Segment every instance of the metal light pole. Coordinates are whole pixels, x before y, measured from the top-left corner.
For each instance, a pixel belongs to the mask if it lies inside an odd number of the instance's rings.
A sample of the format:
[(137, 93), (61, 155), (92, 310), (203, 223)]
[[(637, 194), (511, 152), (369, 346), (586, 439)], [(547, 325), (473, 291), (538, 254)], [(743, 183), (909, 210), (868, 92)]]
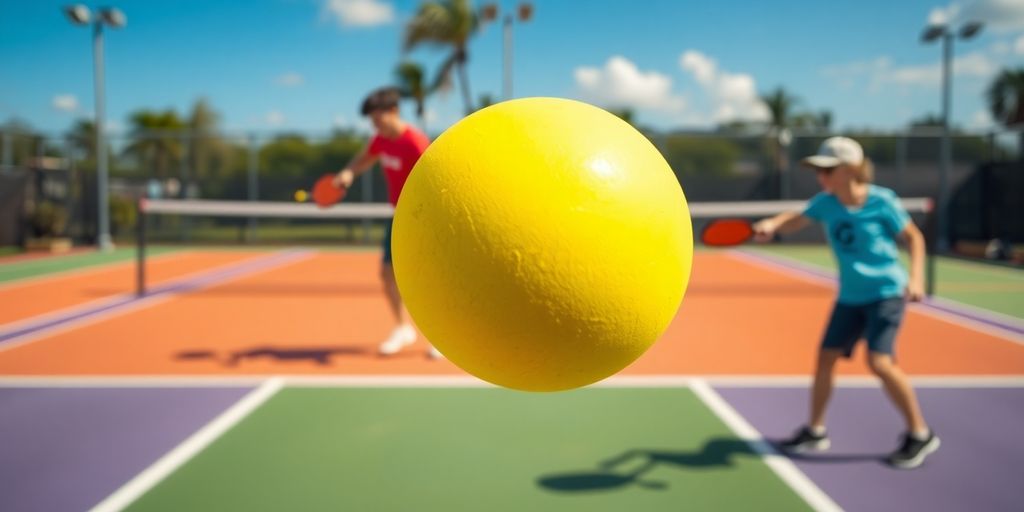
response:
[(107, 251), (113, 248), (110, 232), (108, 186), (108, 158), (105, 137), (105, 106), (103, 44), (103, 25), (119, 28), (126, 26), (126, 17), (119, 9), (106, 7), (100, 9), (97, 16), (93, 16), (89, 8), (80, 4), (64, 7), (65, 13), (71, 22), (77, 25), (93, 25), (94, 82), (95, 102), (95, 116), (97, 167), (97, 192), (98, 208), (97, 244), (101, 250)]
[[(528, 2), (521, 2), (517, 7), (515, 16), (511, 13), (506, 13), (503, 19), (503, 77), (502, 96), (505, 101), (513, 98), (512, 68), (513, 52), (513, 44), (512, 28), (514, 19), (518, 18), (519, 22), (526, 22), (531, 20), (533, 15), (533, 5)], [(481, 12), (482, 19), (486, 22), (495, 20), (498, 15), (498, 4), (491, 3), (484, 6)]]
[(948, 230), (948, 209), (950, 197), (950, 188), (952, 161), (952, 152), (950, 134), (953, 41), (957, 37), (963, 40), (967, 40), (977, 35), (984, 25), (979, 22), (968, 22), (961, 27), (958, 34), (951, 30), (947, 24), (928, 26), (922, 35), (922, 42), (929, 43), (941, 39), (943, 47), (942, 68), (942, 133), (940, 145), (940, 174), (936, 224), (936, 250), (943, 253), (949, 249)]

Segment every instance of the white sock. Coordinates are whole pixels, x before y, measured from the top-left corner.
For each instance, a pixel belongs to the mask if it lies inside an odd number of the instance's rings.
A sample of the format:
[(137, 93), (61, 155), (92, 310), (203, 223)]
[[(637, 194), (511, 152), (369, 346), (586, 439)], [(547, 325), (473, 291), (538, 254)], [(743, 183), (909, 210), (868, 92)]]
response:
[(926, 429), (922, 431), (911, 431), (910, 436), (919, 441), (924, 441), (929, 438), (931, 434), (930, 429)]
[(824, 436), (826, 433), (826, 428), (823, 426), (809, 426), (808, 428), (813, 435), (818, 436)]

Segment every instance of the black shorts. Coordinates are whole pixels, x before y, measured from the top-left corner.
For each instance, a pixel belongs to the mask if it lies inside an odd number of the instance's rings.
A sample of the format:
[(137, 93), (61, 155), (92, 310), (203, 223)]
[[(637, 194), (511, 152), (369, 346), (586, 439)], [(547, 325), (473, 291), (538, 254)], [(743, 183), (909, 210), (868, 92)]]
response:
[(382, 243), (383, 254), (382, 259), (382, 263), (388, 265), (392, 265), (392, 252), (391, 247), (393, 222), (389, 219), (386, 223), (384, 236)]
[(905, 303), (903, 298), (890, 298), (862, 305), (849, 305), (836, 303), (822, 341), (822, 348), (842, 350), (848, 359), (851, 355), (854, 347), (861, 338), (866, 339), (868, 348), (871, 352), (893, 355), (893, 349), (895, 338), (905, 312)]

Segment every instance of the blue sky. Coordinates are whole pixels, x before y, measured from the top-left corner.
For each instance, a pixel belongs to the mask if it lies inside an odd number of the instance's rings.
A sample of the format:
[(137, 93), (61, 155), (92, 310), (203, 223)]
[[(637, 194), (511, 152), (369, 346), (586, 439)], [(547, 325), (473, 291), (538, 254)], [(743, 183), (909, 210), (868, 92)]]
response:
[[(801, 98), (803, 110), (832, 110), (836, 128), (896, 129), (940, 108), (940, 46), (919, 43), (920, 32), (931, 21), (948, 21), (955, 26), (972, 18), (988, 23), (979, 37), (955, 43), (953, 119), (959, 126), (981, 129), (992, 125), (982, 95), (1001, 68), (1024, 66), (1024, 0), (988, 0), (946, 3), (929, 0), (746, 1), (616, 0), (534, 0), (535, 19), (514, 27), (514, 96), (554, 96), (580, 99), (605, 107), (632, 107), (642, 123), (664, 129), (709, 127), (726, 119), (760, 119), (765, 113), (756, 96), (780, 86)], [(402, 29), (419, 4), (419, 0), (183, 0), (179, 1), (111, 0), (128, 16), (127, 28), (106, 31), (107, 115), (112, 130), (124, 130), (129, 113), (142, 108), (188, 110), (199, 97), (207, 98), (221, 115), (223, 129), (231, 131), (298, 130), (322, 134), (336, 126), (367, 127), (356, 114), (365, 92), (392, 81), (392, 70), (403, 56), (400, 47)], [(15, 116), (46, 132), (64, 132), (76, 118), (93, 115), (92, 57), (89, 30), (69, 24), (59, 8), (68, 2), (1, 0), (0, 57), (4, 70), (0, 86), (0, 123)], [(501, 95), (501, 29), (495, 25), (486, 27), (470, 44), (470, 81), (474, 98), (482, 93)], [(429, 124), (432, 133), (456, 121), (463, 110), (458, 90), (428, 100)], [(433, 72), (444, 55), (440, 50), (420, 49), (408, 56)], [(503, 9), (513, 9), (518, 1), (497, 1)]]

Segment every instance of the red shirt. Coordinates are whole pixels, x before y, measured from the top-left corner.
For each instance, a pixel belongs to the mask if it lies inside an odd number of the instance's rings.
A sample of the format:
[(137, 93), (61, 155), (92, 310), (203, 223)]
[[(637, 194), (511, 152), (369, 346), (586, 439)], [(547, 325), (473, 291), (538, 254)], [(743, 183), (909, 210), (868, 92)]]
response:
[(420, 131), (411, 125), (406, 125), (405, 129), (397, 138), (388, 138), (377, 134), (371, 140), (368, 146), (368, 154), (378, 156), (381, 168), (388, 184), (389, 200), (392, 205), (396, 205), (402, 189), (412, 169), (429, 144), (428, 138)]

